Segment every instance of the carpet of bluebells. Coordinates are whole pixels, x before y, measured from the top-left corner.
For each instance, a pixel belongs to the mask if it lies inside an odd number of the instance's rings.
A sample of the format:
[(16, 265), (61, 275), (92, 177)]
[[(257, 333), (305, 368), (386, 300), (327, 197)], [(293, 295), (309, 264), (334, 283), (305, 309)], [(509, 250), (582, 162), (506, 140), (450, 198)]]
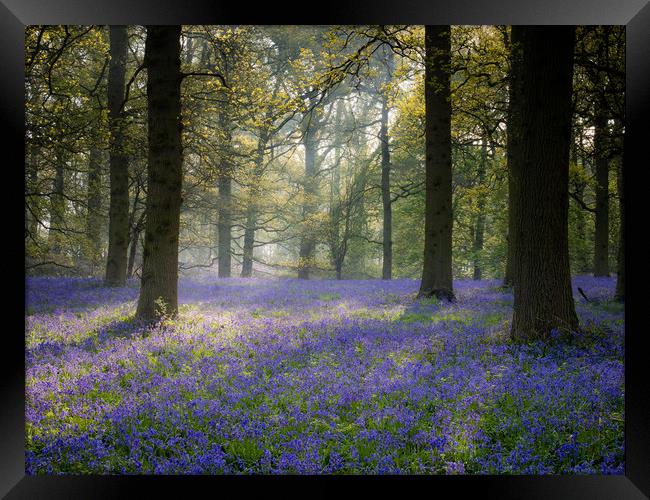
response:
[[(498, 281), (455, 281), (456, 304), (416, 299), (417, 280), (319, 281), (235, 279), (181, 280), (179, 317), (146, 327), (133, 319), (138, 292), (138, 282), (122, 288), (104, 288), (99, 280), (70, 278), (27, 278), (26, 289), (26, 470), (28, 474), (199, 474), (334, 474), (622, 474), (624, 470), (624, 316), (622, 306), (613, 302), (615, 278), (577, 277), (574, 281), (577, 310), (584, 329), (570, 340), (516, 344), (507, 339), (513, 295), (500, 289)], [(591, 300), (587, 302), (576, 293), (579, 285)]]

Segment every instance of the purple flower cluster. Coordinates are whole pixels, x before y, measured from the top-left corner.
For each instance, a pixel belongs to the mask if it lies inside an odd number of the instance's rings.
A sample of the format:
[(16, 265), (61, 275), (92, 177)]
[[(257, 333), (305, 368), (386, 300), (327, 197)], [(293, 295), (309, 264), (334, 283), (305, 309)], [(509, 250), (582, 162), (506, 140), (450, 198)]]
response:
[(415, 299), (416, 281), (181, 280), (179, 317), (149, 328), (133, 320), (138, 285), (106, 289), (92, 279), (28, 278), (27, 284), (26, 353), (27, 474), (93, 473), (156, 474), (328, 474), (333, 473), (390, 474), (623, 473), (624, 325), (623, 308), (612, 302), (614, 279), (579, 277), (575, 281), (593, 301), (575, 300), (584, 331), (568, 341), (513, 344), (507, 339), (513, 296), (498, 288), (498, 281), (456, 281), (456, 304)]

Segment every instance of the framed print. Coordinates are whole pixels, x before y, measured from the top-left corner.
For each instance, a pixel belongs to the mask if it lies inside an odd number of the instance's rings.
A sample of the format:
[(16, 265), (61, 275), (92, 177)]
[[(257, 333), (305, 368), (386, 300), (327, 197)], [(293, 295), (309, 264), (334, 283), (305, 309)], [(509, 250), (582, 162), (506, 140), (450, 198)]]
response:
[[(603, 1), (351, 3), (317, 9), (243, 6), (219, 3), (24, 1), (2, 0), (3, 91), (0, 96), (6, 129), (6, 221), (16, 223), (8, 233), (7, 292), (17, 303), (6, 311), (18, 324), (4, 329), (1, 493), (8, 498), (69, 498), (135, 496), (135, 489), (183, 494), (197, 488), (324, 489), (334, 492), (354, 485), (396, 491), (411, 487), (500, 498), (647, 498), (650, 494), (649, 411), (643, 328), (642, 231), (645, 221), (642, 198), (650, 56), (650, 7), (640, 0), (615, 5)], [(24, 267), (8, 260), (24, 251)], [(23, 218), (16, 214), (24, 186)]]

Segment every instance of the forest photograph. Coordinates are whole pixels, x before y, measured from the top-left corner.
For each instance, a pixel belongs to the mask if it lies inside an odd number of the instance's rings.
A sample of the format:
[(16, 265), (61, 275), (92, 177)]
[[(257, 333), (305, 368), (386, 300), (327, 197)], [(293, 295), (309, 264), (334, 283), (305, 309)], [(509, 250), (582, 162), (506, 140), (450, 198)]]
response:
[(80, 474), (331, 474), (604, 475), (625, 473), (625, 229), (623, 151), (625, 124), (625, 26), (393, 25), (30, 25), (25, 27), (25, 473), (29, 475)]

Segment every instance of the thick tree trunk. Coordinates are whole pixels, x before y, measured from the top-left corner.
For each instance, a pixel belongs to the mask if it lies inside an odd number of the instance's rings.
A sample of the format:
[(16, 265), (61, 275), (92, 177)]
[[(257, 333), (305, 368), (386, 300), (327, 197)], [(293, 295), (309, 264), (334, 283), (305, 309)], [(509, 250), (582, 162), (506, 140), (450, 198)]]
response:
[(474, 266), (473, 275), (473, 280), (481, 280), (482, 275), (481, 262), (481, 253), (483, 249), (485, 222), (485, 194), (482, 189), (485, 180), (487, 156), (487, 138), (482, 138), (481, 155), (479, 166), (477, 182), (481, 190), (479, 193), (477, 203), (477, 213), (473, 245)]
[(594, 246), (594, 276), (609, 276), (608, 248), (609, 238), (609, 203), (608, 178), (609, 168), (606, 149), (607, 135), (607, 127), (606, 104), (604, 97), (601, 97), (596, 112), (594, 138), (595, 155), (596, 201)]
[(313, 228), (310, 227), (309, 220), (315, 210), (315, 200), (317, 193), (316, 175), (317, 171), (316, 158), (317, 154), (314, 125), (313, 121), (316, 117), (310, 116), (304, 117), (303, 136), (303, 142), (305, 153), (305, 171), (303, 185), (304, 200), (302, 213), (304, 230), (300, 242), (299, 255), (298, 278), (303, 279), (309, 279), (310, 271), (314, 263), (315, 240), (313, 234)]
[(148, 320), (160, 318), (162, 314), (175, 315), (178, 310), (178, 255), (182, 178), (181, 111), (180, 88), (180, 26), (147, 26), (147, 35), (145, 47), (145, 59), (147, 67), (148, 137), (149, 148), (148, 159), (148, 189), (146, 207), (145, 239), (140, 293), (137, 310), (137, 316)]
[(90, 149), (88, 174), (87, 193), (87, 208), (86, 231), (89, 245), (88, 252), (88, 259), (91, 264), (93, 275), (97, 266), (101, 265), (101, 240), (102, 228), (101, 205), (102, 193), (101, 189), (102, 161), (102, 152), (97, 144), (93, 144)]
[(392, 278), (392, 207), (390, 187), (390, 158), (388, 128), (388, 109), (387, 96), (383, 94), (382, 99), (381, 126), (380, 130), (381, 152), (381, 187), (383, 214), (383, 250), (382, 273), (382, 279), (389, 280)]
[(520, 67), (520, 77), (514, 83), (510, 132), (515, 135), (512, 153), (511, 172), (515, 186), (512, 211), (513, 229), (510, 235), (516, 257), (515, 262), (514, 304), (511, 336), (516, 339), (547, 338), (552, 331), (575, 331), (578, 327), (571, 287), (568, 247), (568, 183), (574, 36), (575, 26), (536, 27), (512, 26), (512, 39), (514, 48), (518, 53), (512, 64)]
[(418, 297), (435, 296), (441, 299), (454, 300), (452, 277), (452, 227), (453, 223), (452, 204), (451, 118), (450, 85), (450, 67), (451, 51), (449, 26), (425, 26), (425, 109), (426, 123), (425, 226), (424, 259), (422, 279)]
[(231, 263), (232, 259), (231, 252), (232, 208), (232, 182), (229, 174), (220, 176), (218, 181), (219, 191), (219, 208), (218, 231), (218, 276), (221, 278), (229, 278), (231, 275)]
[(127, 253), (129, 234), (128, 220), (129, 204), (128, 181), (128, 159), (124, 151), (123, 113), (121, 109), (125, 93), (125, 76), (128, 38), (126, 26), (110, 26), (110, 50), (111, 58), (108, 77), (108, 99), (110, 142), (110, 155), (109, 159), (110, 175), (110, 196), (108, 250), (105, 280), (106, 284), (112, 286), (123, 286), (126, 280), (127, 260)]

